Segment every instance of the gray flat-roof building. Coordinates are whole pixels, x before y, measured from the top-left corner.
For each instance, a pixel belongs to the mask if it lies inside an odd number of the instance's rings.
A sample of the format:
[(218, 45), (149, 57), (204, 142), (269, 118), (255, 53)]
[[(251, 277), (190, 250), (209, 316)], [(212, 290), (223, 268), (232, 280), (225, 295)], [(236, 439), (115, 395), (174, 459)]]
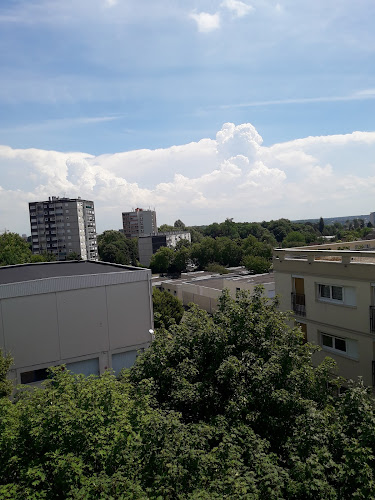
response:
[(150, 331), (153, 327), (151, 272), (146, 269), (92, 261), (70, 261), (0, 267), (0, 348), (12, 355), (15, 361), (9, 376), (18, 383), (35, 383), (44, 379), (50, 366), (65, 364), (72, 372), (99, 375), (107, 369), (113, 369), (117, 375), (122, 367), (129, 367), (134, 363), (138, 350), (147, 348), (151, 340)]
[(31, 230), (32, 250), (34, 254), (41, 254), (45, 252), (54, 254), (58, 260), (64, 260), (72, 253), (77, 253), (82, 259), (98, 260), (98, 255), (94, 203), (88, 200), (53, 197), (49, 197), (48, 201), (33, 202), (29, 203), (29, 209)]

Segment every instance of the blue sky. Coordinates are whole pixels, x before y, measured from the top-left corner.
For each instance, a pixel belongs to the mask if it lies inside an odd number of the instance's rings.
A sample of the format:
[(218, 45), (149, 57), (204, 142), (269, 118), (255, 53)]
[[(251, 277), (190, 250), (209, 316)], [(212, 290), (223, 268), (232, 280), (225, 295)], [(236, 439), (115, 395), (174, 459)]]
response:
[[(119, 211), (143, 204), (156, 207), (160, 224), (181, 218), (189, 223), (202, 224), (232, 216), (237, 220), (260, 220), (284, 216), (295, 218), (343, 215), (373, 211), (370, 189), (367, 199), (362, 190), (372, 185), (375, 161), (373, 135), (353, 136), (351, 132), (374, 132), (375, 100), (375, 2), (368, 0), (349, 1), (345, 0), (308, 1), (302, 0), (200, 0), (180, 2), (169, 0), (3, 0), (0, 4), (0, 143), (4, 146), (0, 158), (0, 227), (27, 232), (28, 226), (25, 201), (36, 196), (85, 194), (95, 200), (103, 215), (98, 215), (99, 230), (120, 226)], [(315, 200), (290, 203), (291, 188), (301, 192), (312, 160), (300, 157), (301, 186), (294, 186), (296, 176), (289, 173), (294, 162), (281, 166), (273, 154), (280, 145), (295, 159), (302, 150), (314, 158), (314, 167), (331, 168), (333, 197), (337, 194), (337, 202), (317, 187)], [(251, 172), (259, 173), (258, 192), (260, 184), (265, 189), (260, 206), (252, 206)], [(224, 142), (231, 150), (222, 156), (222, 128), (224, 123), (251, 124), (246, 128), (233, 128)], [(351, 196), (342, 200), (342, 185), (338, 193), (335, 186), (353, 174)], [(114, 175), (118, 198), (99, 183)], [(19, 212), (6, 213), (5, 202), (9, 197), (19, 200)], [(230, 203), (232, 194), (245, 185), (249, 189), (234, 207)], [(318, 142), (312, 155), (308, 136), (337, 138)], [(243, 152), (243, 141), (260, 147), (256, 154)], [(224, 179), (237, 178), (237, 186), (218, 182), (217, 171)], [(96, 179), (95, 183), (82, 184), (89, 171)], [(185, 188), (176, 202), (170, 200), (172, 192)], [(241, 170), (227, 171), (225, 161)], [(271, 172), (259, 170), (259, 161)], [(178, 175), (189, 180), (180, 185)], [(255, 139), (255, 133), (264, 138), (262, 143)], [(281, 185), (285, 196), (279, 199)], [(245, 167), (240, 155), (248, 159)]]

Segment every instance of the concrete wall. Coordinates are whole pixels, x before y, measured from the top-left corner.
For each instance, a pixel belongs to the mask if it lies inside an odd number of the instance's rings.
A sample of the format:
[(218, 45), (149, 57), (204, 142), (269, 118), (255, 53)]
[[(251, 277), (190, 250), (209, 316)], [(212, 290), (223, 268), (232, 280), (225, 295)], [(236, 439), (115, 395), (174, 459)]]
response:
[(96, 357), (100, 359), (100, 372), (111, 367), (111, 356), (115, 353), (148, 347), (150, 340), (149, 330), (153, 327), (150, 295), (150, 282), (146, 280), (139, 282), (120, 284), (18, 297), (7, 298), (0, 300), (0, 345), (6, 352), (10, 352), (14, 359), (13, 375), (20, 383), (20, 372)]
[[(224, 288), (228, 289), (232, 298), (235, 298), (238, 289), (253, 292), (256, 284), (251, 282), (249, 277), (237, 280), (233, 279), (228, 279), (224, 276), (220, 276), (214, 278), (215, 287), (210, 285), (210, 279), (204, 280), (198, 282), (185, 282), (170, 280), (162, 282), (160, 286), (161, 289), (167, 291), (181, 300), (185, 306), (192, 302), (208, 312), (211, 313), (217, 309), (218, 299), (221, 295)], [(275, 294), (275, 283), (264, 283), (265, 295), (272, 298)]]

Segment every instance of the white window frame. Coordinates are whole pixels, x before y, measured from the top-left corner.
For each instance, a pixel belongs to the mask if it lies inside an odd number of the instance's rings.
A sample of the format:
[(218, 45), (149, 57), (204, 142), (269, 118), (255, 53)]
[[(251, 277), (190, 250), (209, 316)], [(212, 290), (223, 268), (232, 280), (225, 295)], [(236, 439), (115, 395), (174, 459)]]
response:
[[(319, 301), (332, 303), (339, 304), (344, 304), (345, 300), (345, 287), (340, 285), (333, 285), (322, 283), (317, 283), (317, 297)], [(341, 289), (341, 299), (334, 298), (334, 293), (333, 288), (337, 288)], [(329, 290), (329, 297), (326, 297), (321, 294), (322, 288), (323, 287), (327, 287)]]
[[(331, 352), (331, 353), (345, 357), (355, 360), (359, 360), (358, 349), (358, 343), (356, 340), (335, 335), (325, 332), (320, 332), (320, 344), (323, 351)], [(331, 338), (331, 346), (324, 344), (323, 340), (324, 336), (327, 340)], [(345, 350), (341, 349), (337, 347), (341, 341), (345, 343)]]

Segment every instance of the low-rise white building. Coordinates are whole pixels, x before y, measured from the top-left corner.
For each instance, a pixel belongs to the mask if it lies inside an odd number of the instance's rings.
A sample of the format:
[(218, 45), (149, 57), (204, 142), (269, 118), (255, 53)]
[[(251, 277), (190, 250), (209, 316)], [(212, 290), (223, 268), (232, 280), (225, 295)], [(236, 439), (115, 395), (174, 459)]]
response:
[(100, 262), (86, 261), (68, 261), (0, 267), (0, 347), (15, 359), (9, 376), (17, 383), (36, 383), (47, 377), (47, 367), (66, 363), (67, 368), (76, 373), (100, 375), (107, 369), (113, 369), (117, 375), (123, 367), (129, 367), (134, 363), (138, 350), (149, 347), (151, 339), (150, 331), (153, 327), (152, 295), (151, 290), (151, 274), (149, 270)]
[(157, 252), (158, 249), (162, 247), (175, 248), (179, 241), (184, 240), (191, 242), (191, 236), (190, 232), (186, 231), (172, 231), (170, 232), (159, 233), (156, 235), (143, 235), (138, 238), (138, 243), (139, 261), (142, 266), (149, 266), (151, 259), (152, 255)]
[(273, 273), (259, 274), (260, 275), (240, 274), (243, 271), (223, 275), (201, 272), (182, 273), (181, 279), (171, 279), (153, 278), (153, 285), (161, 290), (167, 291), (181, 300), (186, 307), (189, 303), (193, 303), (210, 313), (214, 312), (217, 308), (218, 300), (224, 289), (228, 289), (231, 297), (235, 298), (237, 292), (243, 290), (254, 292), (254, 288), (258, 285), (263, 285), (265, 292), (265, 296), (272, 298), (275, 296), (275, 285)]

